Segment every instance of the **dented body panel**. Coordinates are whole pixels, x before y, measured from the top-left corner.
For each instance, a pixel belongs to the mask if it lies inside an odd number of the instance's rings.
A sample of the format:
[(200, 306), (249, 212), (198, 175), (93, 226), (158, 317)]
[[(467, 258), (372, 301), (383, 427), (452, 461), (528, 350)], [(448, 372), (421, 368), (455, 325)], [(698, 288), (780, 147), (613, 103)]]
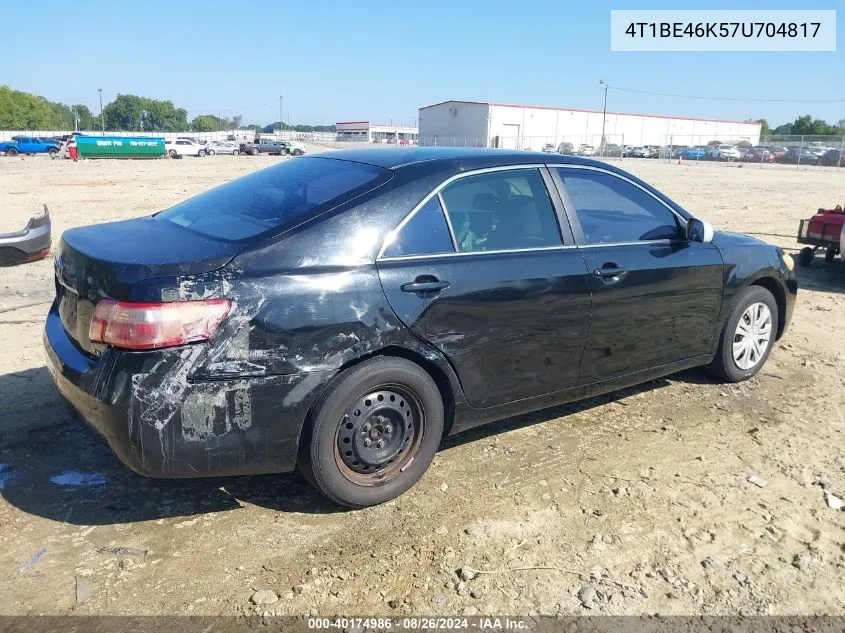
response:
[[(71, 230), (63, 236), (56, 255), (56, 297), (44, 329), (47, 365), (62, 395), (105, 439), (123, 462), (143, 475), (167, 477), (288, 472), (296, 466), (300, 437), (310, 410), (332, 380), (346, 368), (376, 354), (399, 354), (420, 363), (436, 380), (446, 407), (446, 429), (453, 433), (496, 419), (586, 397), (709, 361), (716, 344), (692, 357), (590, 383), (579, 380), (578, 362), (588, 341), (592, 302), (587, 266), (578, 249), (551, 251), (523, 259), (530, 284), (507, 277), (516, 267), (513, 254), (508, 265), (484, 274), (470, 262), (443, 262), (441, 271), (456, 280), (452, 294), (438, 306), (395, 288), (409, 280), (403, 267), (377, 260), (387, 236), (417, 204), (448, 178), (468, 170), (541, 160), (524, 152), (489, 151), (471, 152), (435, 149), (333, 152), (339, 161), (367, 162), (392, 171), (379, 185), (245, 240), (216, 239), (155, 216)], [(96, 302), (105, 298), (137, 302), (168, 302), (223, 298), (232, 302), (231, 312), (209, 341), (153, 351), (127, 351), (92, 343), (87, 333)], [(783, 289), (788, 314), (794, 302), (794, 279), (769, 247), (718, 236), (715, 243), (725, 257), (724, 316), (735, 293), (765, 271)], [(516, 321), (483, 325), (490, 315), (482, 300), (503, 305)], [(571, 157), (542, 154), (542, 163), (593, 162)], [(433, 259), (413, 274), (435, 271)], [(296, 163), (327, 158), (302, 157)]]

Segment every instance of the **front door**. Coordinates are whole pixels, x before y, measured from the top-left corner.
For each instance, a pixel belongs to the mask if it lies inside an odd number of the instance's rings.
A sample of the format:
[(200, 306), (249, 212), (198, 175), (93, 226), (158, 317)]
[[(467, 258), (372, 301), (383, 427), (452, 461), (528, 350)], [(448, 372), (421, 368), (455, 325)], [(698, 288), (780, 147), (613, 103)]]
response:
[(555, 186), (543, 167), (490, 170), (461, 176), (420, 207), (400, 229), (394, 241), (384, 249), (377, 264), (383, 288), (394, 311), (413, 332), (440, 350), (454, 367), (471, 406), (487, 407), (565, 389), (577, 385), (580, 359), (588, 330), (590, 301), (588, 273), (582, 255), (572, 244), (568, 226), (563, 239), (547, 188)]
[(580, 382), (584, 384), (709, 354), (714, 347), (722, 296), (724, 268), (719, 249), (712, 244), (688, 241), (685, 236), (685, 221), (662, 201), (642, 187), (611, 172), (596, 168), (570, 167), (554, 169), (566, 194), (565, 198), (574, 233), (589, 270), (593, 298), (590, 329), (580, 371)]

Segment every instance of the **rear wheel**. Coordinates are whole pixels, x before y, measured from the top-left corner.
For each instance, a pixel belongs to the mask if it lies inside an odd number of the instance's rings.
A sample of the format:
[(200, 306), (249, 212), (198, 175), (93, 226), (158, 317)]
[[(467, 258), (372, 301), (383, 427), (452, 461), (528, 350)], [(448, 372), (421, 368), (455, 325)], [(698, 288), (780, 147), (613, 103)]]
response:
[(174, 149), (172, 149), (168, 151), (168, 155), (172, 158), (175, 158), (177, 155), (177, 151)]
[(815, 249), (811, 247), (805, 247), (800, 250), (797, 258), (798, 264), (804, 267), (809, 266), (813, 260), (815, 256)]
[(299, 464), (300, 471), (320, 491), (335, 502), (348, 507), (358, 508), (379, 504), (399, 496), (415, 484), (428, 468), (440, 443), (444, 426), (443, 404), (438, 388), (430, 376), (418, 365), (401, 358), (378, 357), (366, 361), (342, 373), (327, 389), (314, 407), (309, 427), (303, 435)]
[(257, 147), (253, 147), (250, 151), (250, 154), (254, 156), (259, 154), (259, 150), (260, 151)]
[(236, 149), (232, 151), (232, 154), (236, 156), (240, 154), (240, 151), (237, 149)]
[(746, 380), (756, 374), (766, 361), (771, 351), (778, 328), (778, 314), (776, 301), (769, 291), (759, 286), (751, 286), (742, 291), (736, 306), (724, 326), (716, 355), (709, 368), (711, 372), (730, 382), (738, 382)]
[(11, 147), (7, 149), (6, 154), (9, 156), (15, 156), (19, 153), (17, 149), (13, 147)]
[(825, 252), (825, 262), (829, 263), (835, 261), (836, 256), (838, 253), (838, 249), (835, 247), (828, 247)]
[(209, 149), (205, 151), (208, 156), (214, 156), (215, 154), (215, 150), (211, 149)]
[(301, 156), (303, 153), (303, 151), (297, 148), (298, 149), (294, 149), (292, 153), (295, 156)]

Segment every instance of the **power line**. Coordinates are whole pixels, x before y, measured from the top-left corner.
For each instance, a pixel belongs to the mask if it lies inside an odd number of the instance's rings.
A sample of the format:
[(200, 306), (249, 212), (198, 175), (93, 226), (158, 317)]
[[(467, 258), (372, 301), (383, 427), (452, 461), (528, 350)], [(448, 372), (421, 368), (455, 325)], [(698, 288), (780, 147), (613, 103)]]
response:
[(685, 95), (660, 92), (621, 88), (613, 86), (608, 86), (609, 89), (621, 92), (678, 98), (700, 100), (723, 101), (745, 102), (756, 103), (845, 103), (845, 99), (770, 99), (730, 97), (699, 96), (691, 95)]

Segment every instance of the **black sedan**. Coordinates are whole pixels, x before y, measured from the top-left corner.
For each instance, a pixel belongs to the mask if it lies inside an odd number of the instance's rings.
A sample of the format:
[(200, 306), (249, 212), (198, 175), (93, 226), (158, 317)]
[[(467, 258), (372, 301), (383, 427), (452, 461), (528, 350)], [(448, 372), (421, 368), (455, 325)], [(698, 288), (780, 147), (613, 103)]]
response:
[(55, 263), (57, 295), (47, 318), (44, 336), (49, 368), (62, 395), (105, 439), (126, 465), (147, 476), (168, 477), (285, 472), (297, 468), (326, 495), (344, 506), (361, 507), (390, 500), (411, 487), (426, 471), (443, 437), (489, 421), (617, 389), (701, 365), (729, 382), (753, 377), (790, 321), (797, 289), (791, 258), (778, 248), (739, 234), (719, 233), (643, 181), (606, 163), (568, 156), (500, 150), (394, 149), (339, 151), (285, 162), (220, 186), (153, 216), (70, 230), (63, 235)]

